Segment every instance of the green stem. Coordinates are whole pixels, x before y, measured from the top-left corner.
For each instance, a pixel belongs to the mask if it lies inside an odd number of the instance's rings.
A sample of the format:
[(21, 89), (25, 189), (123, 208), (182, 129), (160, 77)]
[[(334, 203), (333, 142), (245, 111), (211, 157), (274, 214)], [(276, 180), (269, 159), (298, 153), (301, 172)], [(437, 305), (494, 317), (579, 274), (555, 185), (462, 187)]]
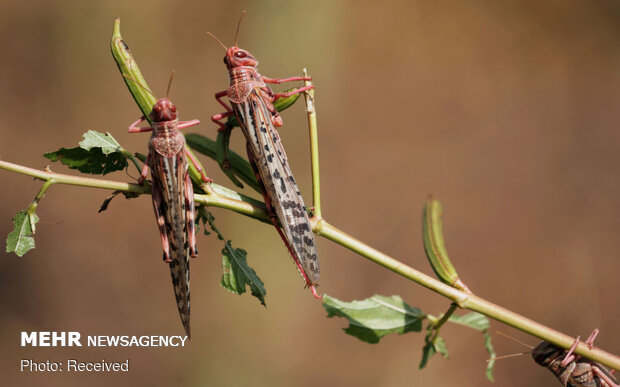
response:
[[(143, 115), (150, 125), (153, 124), (150, 117), (150, 113), (157, 100), (147, 83), (128, 46), (122, 38), (120, 31), (120, 18), (114, 19), (113, 33), (110, 45), (112, 54), (125, 83)], [(193, 181), (199, 184), (203, 181), (199, 170), (206, 171), (198, 160), (195, 166), (193, 160), (187, 160), (190, 167), (190, 175)], [(137, 162), (132, 158), (133, 163), (138, 167)]]
[(127, 158), (132, 161), (138, 172), (139, 173), (141, 173), (142, 169), (142, 167), (139, 163), (136, 157), (130, 152), (123, 148), (122, 147), (121, 152), (126, 158)]
[(458, 305), (457, 304), (453, 302), (448, 309), (434, 325), (433, 329), (435, 330), (435, 333), (432, 340), (434, 343), (438, 335), (441, 328), (449, 319), (451, 315), (455, 312), (458, 307)]
[(31, 203), (27, 210), (27, 215), (29, 219), (31, 226), (32, 233), (34, 234), (36, 230), (35, 224), (37, 223), (35, 219), (36, 208), (37, 208), (40, 201), (44, 196), (48, 188), (55, 183), (53, 179), (49, 179), (51, 180), (46, 181), (41, 188)]
[[(475, 311), (560, 347), (567, 349), (574, 343), (575, 338), (564, 334), (474, 295), (456, 289), (416, 270), (348, 235), (323, 220), (319, 220), (314, 226), (314, 230), (317, 234), (333, 241), (386, 268), (425, 287), (455, 302), (459, 307)], [(574, 352), (578, 354), (614, 369), (620, 370), (620, 357), (597, 348), (590, 349), (581, 341)]]
[[(460, 291), (412, 268), (356, 239), (333, 226), (323, 219), (312, 219), (314, 233), (333, 241), (386, 268), (431, 290), (455, 302), (459, 307), (475, 311), (563, 348), (570, 348), (575, 339), (474, 295)], [(145, 194), (149, 193), (148, 187), (127, 183), (91, 178), (66, 175), (26, 167), (0, 160), (0, 168), (59, 184), (64, 184)], [(229, 209), (247, 216), (268, 222), (268, 218), (264, 207), (257, 201), (215, 184), (204, 184), (207, 194), (203, 195), (195, 194), (195, 202), (211, 206)], [(620, 358), (598, 348), (589, 349), (583, 342), (577, 346), (575, 353), (614, 369), (620, 370)]]
[[(314, 215), (318, 220), (322, 218), (320, 190), (319, 154), (318, 147), (318, 136), (316, 112), (314, 102), (314, 89), (311, 89), (304, 92), (306, 104), (310, 137), (311, 162), (312, 174), (313, 199)], [(303, 68), (304, 77), (308, 77), (307, 69)], [(305, 86), (309, 86), (312, 85), (312, 81), (305, 81)]]

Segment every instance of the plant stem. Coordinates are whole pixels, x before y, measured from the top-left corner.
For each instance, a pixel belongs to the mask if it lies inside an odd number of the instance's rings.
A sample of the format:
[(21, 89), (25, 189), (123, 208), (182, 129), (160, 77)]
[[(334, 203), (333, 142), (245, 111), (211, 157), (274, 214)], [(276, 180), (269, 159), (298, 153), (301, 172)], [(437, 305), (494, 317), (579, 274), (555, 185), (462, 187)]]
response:
[[(459, 307), (475, 311), (527, 333), (566, 349), (572, 345), (575, 339), (474, 295), (463, 292), (441, 282), (367, 245), (333, 226), (323, 219), (313, 217), (312, 221), (313, 231), (318, 235), (333, 241), (386, 268), (454, 301)], [(64, 184), (145, 194), (150, 193), (148, 187), (135, 184), (92, 178), (67, 175), (34, 169), (0, 160), (0, 168), (37, 178), (53, 184)], [(195, 201), (206, 205), (228, 209), (265, 222), (269, 222), (264, 206), (259, 202), (216, 184), (205, 184), (207, 195), (195, 194)], [(589, 349), (585, 343), (578, 343), (575, 353), (614, 369), (620, 370), (620, 358), (595, 347)]]
[[(318, 147), (318, 136), (316, 112), (314, 102), (314, 89), (311, 89), (304, 92), (304, 95), (306, 103), (306, 109), (308, 117), (308, 122), (310, 138), (311, 163), (312, 173), (313, 198), (314, 216), (318, 219), (322, 219), (320, 188), (319, 156)], [(305, 81), (305, 86), (311, 86), (313, 82), (309, 81)], [(308, 77), (307, 71), (304, 67), (303, 71), (304, 77)]]
[[(518, 314), (492, 303), (477, 296), (460, 291), (414, 269), (352, 237), (323, 220), (319, 220), (313, 228), (317, 235), (325, 237), (394, 272), (454, 301), (459, 307), (475, 311), (560, 347), (567, 349), (574, 343), (575, 338), (561, 333)], [(574, 352), (616, 370), (620, 369), (620, 357), (614, 355), (597, 348), (590, 349), (581, 341)]]

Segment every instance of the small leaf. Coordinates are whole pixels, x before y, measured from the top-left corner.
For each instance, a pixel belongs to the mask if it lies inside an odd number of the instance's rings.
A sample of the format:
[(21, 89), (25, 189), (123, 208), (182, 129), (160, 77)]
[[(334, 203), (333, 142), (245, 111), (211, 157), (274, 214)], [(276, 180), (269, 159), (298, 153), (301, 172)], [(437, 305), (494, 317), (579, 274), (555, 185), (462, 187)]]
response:
[[(482, 332), (484, 337), (484, 345), (489, 354), (490, 359), (494, 358), (496, 354), (492, 345), (490, 333), (488, 333), (489, 321), (486, 316), (475, 312), (471, 312), (462, 316), (450, 315), (449, 321), (453, 323), (459, 324)], [(487, 363), (486, 376), (490, 381), (494, 382), (493, 373), (493, 369), (495, 361), (492, 360)]]
[(425, 345), (423, 348), (423, 352), (421, 361), (419, 365), (419, 370), (425, 367), (430, 359), (435, 353), (439, 353), (447, 359), (449, 354), (447, 348), (447, 347), (443, 338), (439, 336), (435, 337), (434, 341), (433, 343), (433, 339), (435, 331), (431, 329), (427, 334), (425, 338)]
[(102, 152), (107, 155), (116, 152), (122, 152), (122, 148), (118, 142), (114, 139), (110, 133), (104, 134), (90, 129), (87, 133), (83, 134), (83, 140), (79, 144), (82, 149), (89, 150), (93, 148), (101, 148)]
[(463, 325), (468, 327), (482, 332), (486, 332), (489, 327), (489, 320), (483, 315), (479, 313), (475, 312), (471, 312), (461, 316), (454, 315), (450, 316), (449, 321), (458, 324)]
[[(17, 213), (13, 219), (14, 229), (8, 236), (6, 242), (6, 252), (13, 252), (20, 257), (35, 247), (34, 237), (29, 236), (33, 234), (33, 227), (39, 220), (35, 213), (33, 216), (28, 216), (27, 210), (22, 210)], [(33, 221), (31, 224), (31, 217)]]
[(329, 317), (337, 316), (346, 318), (349, 322), (349, 326), (344, 329), (346, 333), (368, 343), (377, 343), (383, 337), (391, 333), (403, 334), (411, 331), (420, 332), (422, 327), (422, 321), (426, 316), (417, 308), (413, 308), (408, 305), (398, 296), (389, 297), (378, 295), (360, 301), (344, 302), (324, 294), (323, 306), (327, 312)]
[(83, 135), (84, 140), (80, 142), (80, 147), (70, 148), (62, 148), (54, 152), (44, 154), (44, 156), (52, 161), (58, 161), (72, 169), (76, 169), (83, 173), (98, 174), (106, 174), (115, 171), (124, 169), (128, 166), (125, 156), (122, 152), (122, 148), (110, 134), (104, 134), (91, 130)]
[(484, 344), (489, 354), (489, 358), (494, 360), (491, 360), (487, 363), (486, 376), (489, 381), (494, 382), (493, 371), (495, 361), (496, 353), (494, 350), (491, 340), (491, 336), (486, 330), (484, 333)]
[(116, 190), (118, 191), (115, 191), (109, 196), (104, 200), (98, 212), (99, 213), (106, 211), (110, 203), (117, 195), (122, 194), (124, 195), (126, 199), (131, 199), (140, 196), (140, 194), (138, 193), (128, 192), (122, 191)]
[(253, 296), (259, 299), (262, 305), (266, 305), (265, 302), (266, 291), (263, 283), (256, 274), (254, 270), (247, 265), (247, 252), (239, 248), (235, 249), (231, 246), (231, 242), (227, 241), (222, 251), (223, 257), (222, 261), (224, 274), (222, 275), (221, 284), (225, 289), (233, 293), (240, 295), (246, 292), (246, 286), (249, 286)]

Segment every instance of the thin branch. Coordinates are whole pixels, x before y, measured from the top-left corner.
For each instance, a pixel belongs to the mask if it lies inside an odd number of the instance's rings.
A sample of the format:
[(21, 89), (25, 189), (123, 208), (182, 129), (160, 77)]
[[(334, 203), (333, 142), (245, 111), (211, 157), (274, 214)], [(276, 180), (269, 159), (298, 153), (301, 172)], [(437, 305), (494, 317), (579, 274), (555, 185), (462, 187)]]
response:
[[(459, 307), (475, 311), (563, 348), (569, 348), (574, 342), (574, 338), (552, 329), (477, 296), (460, 291), (412, 268), (356, 239), (333, 226), (323, 219), (314, 218), (312, 220), (312, 228), (315, 233), (351, 250), (364, 257), (455, 302)], [(0, 160), (0, 168), (59, 184), (64, 184), (144, 194), (150, 193), (148, 187), (127, 183), (93, 178), (73, 176), (34, 169)], [(269, 221), (263, 206), (255, 200), (244, 196), (216, 184), (205, 184), (206, 195), (195, 194), (195, 201), (207, 205), (231, 210), (262, 221)], [(575, 353), (614, 369), (620, 370), (620, 357), (594, 347), (590, 349), (585, 343), (578, 343)]]
[[(310, 141), (312, 177), (314, 217), (321, 219), (322, 217), (320, 187), (319, 157), (318, 144), (318, 136), (316, 112), (314, 101), (314, 89), (305, 90), (304, 94), (306, 105), (306, 109), (308, 117), (308, 121)], [(312, 81), (305, 81), (305, 86), (312, 86)], [(304, 67), (303, 71), (304, 77), (308, 77), (307, 71)]]

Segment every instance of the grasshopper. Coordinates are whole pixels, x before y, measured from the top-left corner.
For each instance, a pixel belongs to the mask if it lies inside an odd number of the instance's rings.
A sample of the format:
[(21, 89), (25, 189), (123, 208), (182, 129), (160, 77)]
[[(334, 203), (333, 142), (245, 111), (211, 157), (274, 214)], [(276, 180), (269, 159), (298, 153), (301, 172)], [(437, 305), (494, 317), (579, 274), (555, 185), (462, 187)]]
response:
[[(247, 51), (238, 47), (235, 39), (235, 46), (227, 47), (213, 35), (209, 33), (226, 51), (224, 61), (229, 72), (230, 84), (229, 89), (215, 94), (215, 98), (227, 111), (213, 116), (212, 121), (218, 124), (220, 131), (225, 129), (225, 124), (221, 120), (235, 114), (246, 139), (246, 148), (249, 160), (255, 175), (261, 186), (267, 211), (273, 224), (286, 245), (304, 280), (316, 298), (321, 298), (316, 289), (320, 272), (315, 240), (303, 200), (287, 161), (287, 157), (276, 128), (283, 125), (282, 119), (272, 104), (275, 100), (308, 90), (315, 86), (305, 86), (286, 93), (274, 93), (266, 84), (271, 83), (278, 84), (291, 81), (307, 81), (312, 79), (307, 77), (273, 78), (263, 77), (257, 70), (258, 61)], [(231, 107), (221, 100), (224, 96), (228, 97)], [(237, 27), (237, 36), (239, 29), (241, 18)]]
[[(582, 357), (573, 353), (580, 339), (578, 337), (571, 348), (567, 351), (548, 342), (544, 341), (534, 348), (531, 354), (534, 360), (540, 365), (549, 369), (560, 381), (564, 386), (579, 387), (620, 387), (616, 379), (608, 369), (601, 365), (595, 362)], [(591, 346), (599, 332), (596, 328), (585, 342), (589, 346)]]
[[(496, 332), (499, 334), (522, 345), (529, 347), (531, 351), (518, 354), (496, 357), (495, 360), (522, 355), (530, 353), (535, 362), (540, 365), (549, 369), (564, 386), (577, 387), (620, 387), (612, 371), (601, 365), (595, 362), (574, 354), (574, 351), (580, 340), (578, 336), (570, 349), (566, 350), (546, 341), (541, 342), (535, 348), (500, 332)], [(596, 328), (585, 342), (590, 348), (599, 332)]]
[(199, 120), (183, 121), (179, 122), (176, 106), (166, 97), (158, 100), (154, 105), (149, 115), (152, 126), (142, 127), (137, 126), (146, 119), (143, 116), (128, 127), (128, 133), (152, 132), (149, 142), (149, 150), (138, 183), (143, 184), (150, 168), (152, 181), (151, 186), (153, 206), (161, 238), (164, 260), (170, 267), (176, 301), (181, 320), (188, 337), (191, 337), (190, 322), (190, 280), (189, 257), (197, 257), (195, 226), (195, 214), (192, 183), (188, 171), (187, 156), (193, 161), (205, 182), (211, 182), (185, 145), (185, 138), (179, 130), (199, 124)]

